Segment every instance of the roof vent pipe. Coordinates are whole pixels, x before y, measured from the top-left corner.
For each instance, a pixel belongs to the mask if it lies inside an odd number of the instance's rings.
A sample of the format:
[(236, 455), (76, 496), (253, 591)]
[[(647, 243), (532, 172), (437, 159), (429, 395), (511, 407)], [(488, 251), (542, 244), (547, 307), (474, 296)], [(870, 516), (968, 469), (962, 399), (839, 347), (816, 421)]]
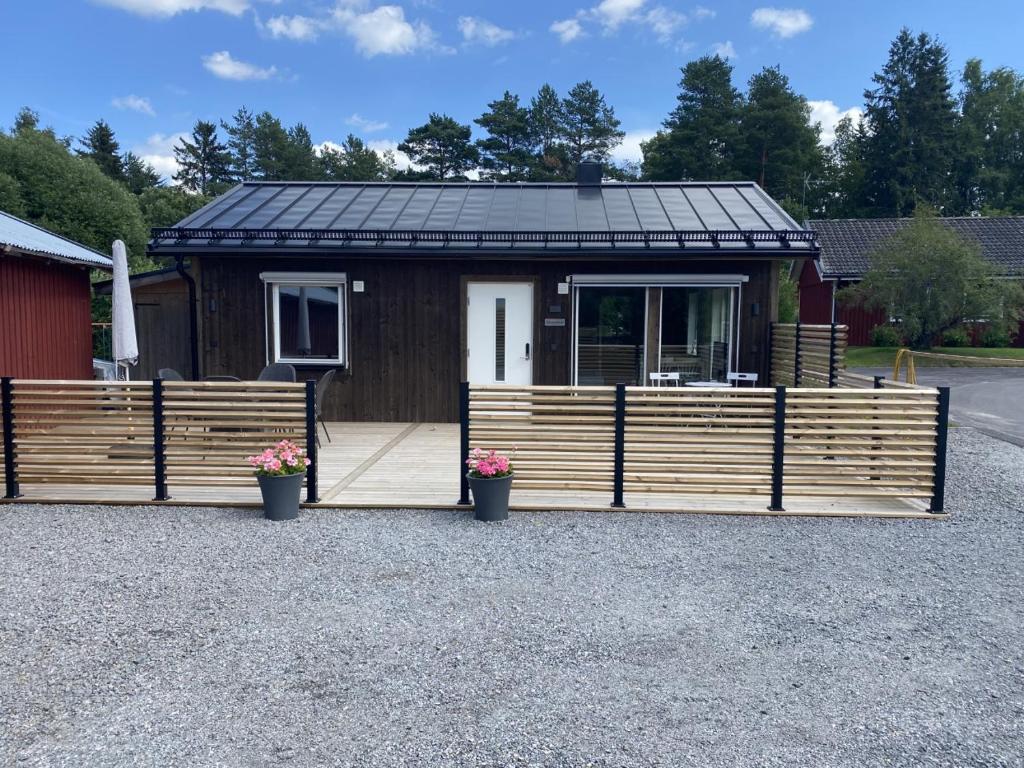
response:
[(603, 167), (601, 163), (593, 160), (583, 160), (578, 164), (577, 171), (577, 184), (580, 186), (600, 186), (603, 174)]

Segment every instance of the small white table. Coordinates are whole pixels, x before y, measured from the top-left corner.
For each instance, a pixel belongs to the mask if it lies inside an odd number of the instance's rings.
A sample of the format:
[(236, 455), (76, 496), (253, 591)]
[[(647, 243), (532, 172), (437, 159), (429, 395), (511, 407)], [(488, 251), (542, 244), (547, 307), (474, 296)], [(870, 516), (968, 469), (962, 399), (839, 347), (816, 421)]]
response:
[(685, 383), (685, 386), (690, 387), (702, 387), (706, 388), (723, 387), (729, 387), (727, 383), (716, 381), (690, 381)]

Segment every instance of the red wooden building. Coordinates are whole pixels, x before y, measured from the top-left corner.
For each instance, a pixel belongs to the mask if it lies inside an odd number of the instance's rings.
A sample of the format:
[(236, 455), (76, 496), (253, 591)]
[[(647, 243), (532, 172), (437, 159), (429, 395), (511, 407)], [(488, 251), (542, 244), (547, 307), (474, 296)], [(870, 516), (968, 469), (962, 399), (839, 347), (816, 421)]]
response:
[(0, 375), (25, 378), (93, 379), (90, 274), (91, 269), (111, 270), (111, 260), (96, 251), (0, 211), (0, 361)]
[[(863, 307), (846, 306), (836, 300), (836, 293), (844, 287), (860, 280), (870, 267), (870, 253), (882, 241), (909, 223), (910, 219), (847, 219), (843, 220), (812, 220), (807, 226), (816, 232), (820, 248), (820, 262), (809, 259), (795, 262), (793, 276), (799, 287), (799, 318), (802, 323), (840, 323), (849, 326), (849, 344), (856, 346), (870, 345), (872, 328), (887, 321), (885, 310), (869, 310)], [(1002, 276), (1015, 279), (1024, 279), (1024, 216), (1004, 217), (946, 217), (938, 221), (980, 245), (982, 255), (996, 266)], [(1024, 346), (1024, 323), (1017, 337), (1014, 345)]]

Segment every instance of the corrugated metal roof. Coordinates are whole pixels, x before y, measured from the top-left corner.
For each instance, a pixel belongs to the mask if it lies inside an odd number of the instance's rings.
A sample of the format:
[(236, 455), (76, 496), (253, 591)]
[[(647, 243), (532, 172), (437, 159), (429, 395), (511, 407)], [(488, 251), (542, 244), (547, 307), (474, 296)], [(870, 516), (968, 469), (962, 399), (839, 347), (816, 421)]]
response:
[(105, 268), (112, 268), (111, 259), (92, 249), (11, 215), (0, 211), (0, 247), (6, 246), (35, 255), (44, 256), (65, 262)]
[[(827, 277), (862, 276), (870, 267), (870, 254), (878, 244), (907, 225), (912, 220), (907, 218), (815, 220), (808, 223), (818, 234), (822, 274)], [(1002, 217), (952, 217), (938, 218), (939, 222), (979, 244), (982, 256), (1007, 275), (1024, 274), (1024, 216)]]
[(622, 247), (676, 249), (774, 250), (792, 247), (814, 252), (814, 233), (801, 227), (755, 183), (614, 183), (590, 186), (572, 184), (251, 182), (238, 185), (173, 227), (153, 230), (152, 248), (173, 246), (177, 249), (296, 248), (414, 248), (557, 249)]

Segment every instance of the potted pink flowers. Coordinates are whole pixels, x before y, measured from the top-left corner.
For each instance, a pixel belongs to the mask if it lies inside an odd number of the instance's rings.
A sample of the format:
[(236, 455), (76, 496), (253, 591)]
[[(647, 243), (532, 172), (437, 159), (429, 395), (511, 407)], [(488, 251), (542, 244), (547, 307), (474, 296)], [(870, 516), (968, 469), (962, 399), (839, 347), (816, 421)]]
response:
[(467, 475), (472, 493), (476, 520), (487, 521), (499, 521), (507, 519), (511, 485), (514, 475), (513, 468), (510, 459), (494, 450), (486, 451), (477, 448), (472, 451), (466, 461), (469, 470)]
[(301, 494), (302, 483), (307, 466), (312, 462), (304, 456), (304, 451), (291, 441), (283, 440), (274, 446), (266, 449), (262, 453), (248, 457), (247, 461), (255, 470), (263, 498), (265, 518), (277, 521), (297, 518)]

